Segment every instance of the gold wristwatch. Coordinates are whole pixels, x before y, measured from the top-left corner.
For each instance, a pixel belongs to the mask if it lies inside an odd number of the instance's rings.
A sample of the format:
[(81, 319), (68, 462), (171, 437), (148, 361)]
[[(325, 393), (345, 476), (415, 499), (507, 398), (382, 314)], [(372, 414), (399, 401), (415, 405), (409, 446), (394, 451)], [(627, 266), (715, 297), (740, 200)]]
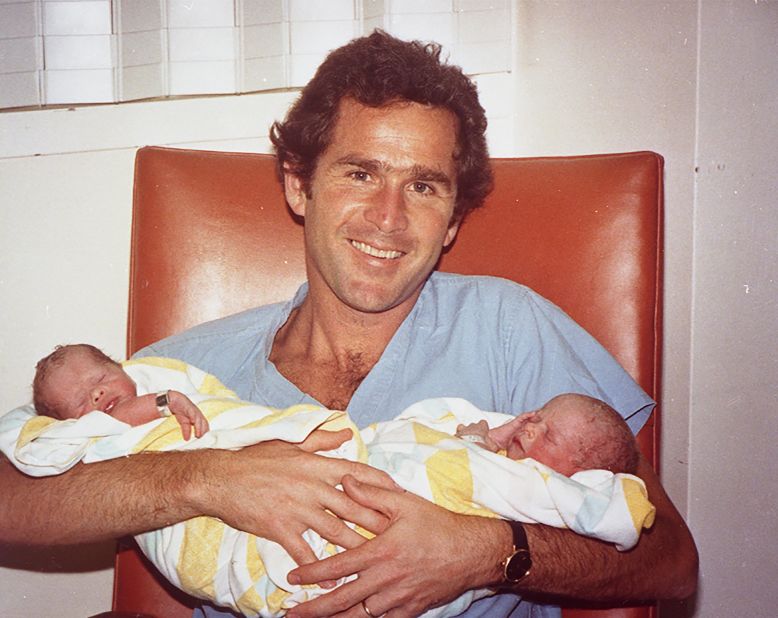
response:
[(513, 538), (513, 549), (511, 554), (502, 562), (503, 570), (503, 586), (512, 586), (522, 581), (530, 572), (532, 566), (532, 562), (527, 537), (522, 522), (506, 521), (511, 526)]

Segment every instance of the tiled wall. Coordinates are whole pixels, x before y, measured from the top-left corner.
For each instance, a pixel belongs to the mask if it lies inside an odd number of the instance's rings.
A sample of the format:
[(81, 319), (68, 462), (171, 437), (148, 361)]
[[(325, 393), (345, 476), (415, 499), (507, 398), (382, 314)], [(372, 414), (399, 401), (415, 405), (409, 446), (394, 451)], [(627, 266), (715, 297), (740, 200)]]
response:
[(54, 104), (122, 101), (163, 96), (245, 92), (303, 86), (329, 50), (378, 27), (406, 39), (434, 40), (443, 44), (452, 61), (462, 66), (470, 75), (506, 74), (511, 70), (512, 12), (509, 0), (225, 0), (0, 0), (0, 108)]

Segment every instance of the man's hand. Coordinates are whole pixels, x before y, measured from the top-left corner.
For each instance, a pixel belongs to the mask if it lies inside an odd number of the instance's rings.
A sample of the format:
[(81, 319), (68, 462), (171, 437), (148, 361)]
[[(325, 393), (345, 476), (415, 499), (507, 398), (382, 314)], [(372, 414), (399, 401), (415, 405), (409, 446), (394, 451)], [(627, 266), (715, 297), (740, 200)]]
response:
[(365, 484), (352, 477), (344, 477), (343, 486), (347, 494), (373, 510), (383, 513), (390, 522), (380, 535), (356, 548), (291, 571), (289, 579), (294, 583), (311, 584), (357, 574), (358, 578), (312, 601), (299, 605), (289, 612), (289, 617), (335, 616), (365, 618), (365, 612), (361, 605), (363, 601), (375, 617), (385, 613), (390, 617), (417, 616), (430, 607), (441, 605), (455, 598), (468, 589), (487, 586), (501, 580), (500, 556), (507, 556), (512, 546), (510, 528), (502, 521), (456, 514), (409, 493), (399, 493)]
[(383, 488), (390, 493), (398, 491), (396, 484), (384, 473), (364, 464), (316, 455), (314, 451), (334, 449), (351, 437), (350, 429), (337, 432), (316, 431), (299, 446), (280, 441), (270, 441), (237, 451), (212, 451), (204, 469), (196, 472), (190, 484), (198, 511), (218, 518), (233, 527), (279, 543), (298, 564), (308, 564), (318, 559), (301, 535), (310, 528), (325, 539), (344, 548), (355, 548), (367, 540), (344, 523), (341, 518), (373, 531), (382, 531), (389, 521), (386, 516), (356, 502), (336, 487), (346, 474)]

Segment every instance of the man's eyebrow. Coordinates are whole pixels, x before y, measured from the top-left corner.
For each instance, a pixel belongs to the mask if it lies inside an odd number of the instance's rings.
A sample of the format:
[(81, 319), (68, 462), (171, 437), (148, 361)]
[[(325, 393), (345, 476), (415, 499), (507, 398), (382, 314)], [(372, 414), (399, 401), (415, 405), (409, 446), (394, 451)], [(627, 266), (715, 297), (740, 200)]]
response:
[[(452, 188), (453, 182), (449, 175), (438, 169), (431, 168), (427, 166), (417, 164), (407, 169), (409, 175), (416, 179), (423, 181), (438, 182), (448, 189)], [(392, 171), (394, 167), (376, 159), (369, 159), (352, 154), (348, 154), (334, 161), (336, 165), (352, 165), (360, 168), (368, 172), (375, 172), (380, 170), (387, 171)]]

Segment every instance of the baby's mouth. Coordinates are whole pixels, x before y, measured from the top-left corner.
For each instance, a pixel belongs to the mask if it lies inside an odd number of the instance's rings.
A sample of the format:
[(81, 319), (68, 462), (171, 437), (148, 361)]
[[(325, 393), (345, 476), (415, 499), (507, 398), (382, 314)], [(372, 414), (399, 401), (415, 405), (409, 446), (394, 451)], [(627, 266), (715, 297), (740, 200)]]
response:
[(110, 414), (111, 411), (115, 406), (118, 401), (118, 398), (114, 398), (116, 399), (111, 400), (108, 404), (103, 411), (107, 414)]

